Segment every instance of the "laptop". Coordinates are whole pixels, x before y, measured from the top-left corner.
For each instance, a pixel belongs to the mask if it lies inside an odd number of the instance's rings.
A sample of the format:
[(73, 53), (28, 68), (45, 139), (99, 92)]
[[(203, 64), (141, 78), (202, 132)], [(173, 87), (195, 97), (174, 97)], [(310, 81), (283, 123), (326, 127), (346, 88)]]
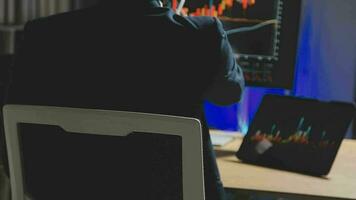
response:
[(311, 99), (273, 95), (265, 95), (259, 108), (240, 147), (236, 153), (237, 158), (244, 162), (258, 165), (301, 173), (316, 176), (324, 176), (329, 173), (343, 139), (345, 136), (350, 124), (355, 116), (355, 105), (351, 103), (339, 102), (325, 102)]

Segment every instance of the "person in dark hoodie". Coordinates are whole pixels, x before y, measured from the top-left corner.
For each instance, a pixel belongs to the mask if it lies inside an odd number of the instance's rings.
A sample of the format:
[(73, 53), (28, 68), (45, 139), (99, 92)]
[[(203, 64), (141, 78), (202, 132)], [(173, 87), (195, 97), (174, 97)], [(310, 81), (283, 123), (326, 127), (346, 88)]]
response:
[[(225, 200), (224, 190), (219, 174), (206, 121), (204, 117), (203, 102), (207, 100), (218, 105), (229, 105), (239, 101), (244, 90), (244, 81), (242, 71), (237, 64), (221, 22), (214, 17), (185, 17), (175, 14), (172, 9), (162, 7), (158, 0), (123, 1), (105, 0), (96, 6), (85, 9), (52, 16), (28, 22), (25, 27), (23, 44), (17, 58), (6, 100), (6, 104), (24, 104), (116, 110), (120, 110), (192, 117), (199, 119), (203, 127), (204, 174), (205, 182), (206, 200)], [(53, 169), (32, 166), (31, 172), (24, 167), (28, 194), (37, 200), (46, 199), (136, 199), (122, 197), (124, 191), (120, 189), (122, 185), (116, 183), (118, 179), (122, 179), (123, 173), (111, 174), (116, 168), (119, 172), (120, 162), (112, 164), (112, 158), (125, 157), (117, 144), (114, 151), (103, 152), (108, 143), (113, 143), (114, 138), (106, 138), (78, 136), (77, 141), (82, 152), (90, 152), (91, 157), (86, 160), (86, 156), (75, 157), (72, 153), (77, 146), (72, 143), (75, 139), (53, 134), (42, 134), (32, 127), (22, 128), (39, 134), (23, 135), (24, 144), (30, 140), (34, 145), (23, 148), (25, 160), (39, 160), (44, 157), (51, 163), (58, 163), (51, 165)], [(142, 136), (140, 145), (146, 148), (139, 157), (146, 162), (135, 161), (137, 165), (155, 165), (155, 171), (147, 168), (139, 173), (142, 178), (136, 182), (143, 182), (147, 191), (145, 199), (160, 200), (169, 200), (182, 199), (182, 185), (178, 164), (171, 158), (179, 156), (179, 151), (170, 149), (178, 144), (174, 140)], [(84, 174), (79, 175), (64, 166), (64, 162), (77, 169), (88, 169), (89, 178)], [(158, 141), (162, 141), (166, 145), (159, 150), (158, 158), (154, 156), (157, 152), (149, 148)], [(57, 172), (48, 179), (35, 176), (41, 174), (44, 170)], [(112, 154), (106, 159), (95, 156), (101, 153)], [(42, 157), (36, 157), (41, 148), (47, 148)], [(79, 177), (79, 183), (69, 178), (74, 176)], [(143, 8), (143, 17), (138, 15), (139, 8)], [(88, 165), (100, 175), (89, 171)], [(99, 141), (101, 145), (94, 146), (89, 145)], [(44, 145), (53, 140), (55, 145)], [(44, 184), (51, 180), (56, 180), (51, 184)], [(71, 193), (70, 197), (61, 195)]]

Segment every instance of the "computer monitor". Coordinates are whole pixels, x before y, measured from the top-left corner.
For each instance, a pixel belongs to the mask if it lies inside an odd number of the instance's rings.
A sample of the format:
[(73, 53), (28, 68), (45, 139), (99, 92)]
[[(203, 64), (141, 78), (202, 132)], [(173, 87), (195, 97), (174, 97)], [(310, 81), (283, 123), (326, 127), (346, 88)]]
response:
[[(223, 23), (224, 28), (228, 33), (230, 42), (238, 62), (243, 69), (246, 82), (248, 86), (259, 86), (290, 89), (293, 87), (297, 46), (298, 42), (299, 22), (301, 7), (301, 0), (187, 0), (182, 10), (183, 13), (190, 16), (214, 16), (219, 18)], [(179, 0), (166, 0), (167, 6), (175, 7), (179, 4)]]

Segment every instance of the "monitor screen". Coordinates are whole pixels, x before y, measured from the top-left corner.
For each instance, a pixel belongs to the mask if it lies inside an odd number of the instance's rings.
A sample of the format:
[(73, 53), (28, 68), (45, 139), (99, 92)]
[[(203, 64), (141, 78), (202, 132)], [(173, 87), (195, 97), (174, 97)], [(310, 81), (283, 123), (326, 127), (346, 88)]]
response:
[[(243, 70), (247, 85), (252, 86), (259, 86), (281, 88), (291, 89), (293, 87), (298, 36), (300, 12), (301, 8), (301, 0), (187, 0), (182, 10), (183, 14), (191, 16), (211, 16), (218, 17), (222, 22), (225, 30), (227, 31), (229, 39), (237, 60)], [(179, 4), (179, 0), (167, 0), (166, 5), (175, 8)]]

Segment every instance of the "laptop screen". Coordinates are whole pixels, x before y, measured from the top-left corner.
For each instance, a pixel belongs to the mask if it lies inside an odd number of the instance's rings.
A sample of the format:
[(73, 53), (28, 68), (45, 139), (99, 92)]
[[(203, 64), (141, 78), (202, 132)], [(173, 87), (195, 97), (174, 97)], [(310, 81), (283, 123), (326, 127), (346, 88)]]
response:
[(314, 175), (324, 175), (328, 173), (331, 167), (341, 143), (351, 122), (354, 115), (355, 109), (354, 105), (346, 103), (336, 102), (323, 102), (315, 100), (281, 96), (268, 95), (265, 96), (245, 137), (242, 145), (237, 153), (237, 157), (244, 161), (276, 168), (289, 170), (306, 173)]

